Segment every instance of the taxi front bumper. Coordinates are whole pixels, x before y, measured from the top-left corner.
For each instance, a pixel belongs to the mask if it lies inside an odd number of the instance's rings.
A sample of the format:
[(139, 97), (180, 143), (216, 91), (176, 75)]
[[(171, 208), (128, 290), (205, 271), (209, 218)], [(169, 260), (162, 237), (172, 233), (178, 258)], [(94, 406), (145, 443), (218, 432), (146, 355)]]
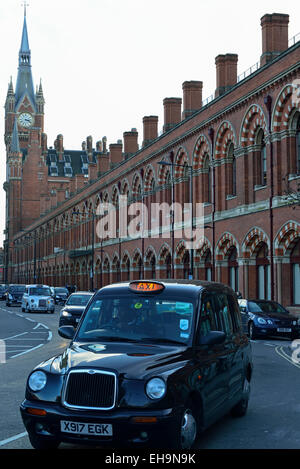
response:
[[(139, 410), (117, 409), (113, 411), (104, 412), (91, 410), (78, 411), (65, 408), (59, 404), (39, 403), (26, 400), (20, 406), (22, 419), (28, 433), (33, 433), (46, 440), (52, 439), (75, 444), (80, 444), (98, 446), (110, 446), (115, 445), (120, 446), (132, 444), (139, 446), (149, 445), (153, 446), (161, 447), (163, 441), (168, 433), (179, 421), (181, 413), (181, 407), (159, 410)], [(109, 426), (113, 434), (108, 436), (96, 434), (95, 425), (99, 427)], [(70, 433), (62, 431), (63, 426), (60, 422), (68, 422), (73, 423), (78, 432)], [(81, 424), (90, 424), (91, 434), (80, 434), (79, 429), (84, 426)], [(30, 409), (41, 410), (45, 412), (45, 415), (32, 415)]]

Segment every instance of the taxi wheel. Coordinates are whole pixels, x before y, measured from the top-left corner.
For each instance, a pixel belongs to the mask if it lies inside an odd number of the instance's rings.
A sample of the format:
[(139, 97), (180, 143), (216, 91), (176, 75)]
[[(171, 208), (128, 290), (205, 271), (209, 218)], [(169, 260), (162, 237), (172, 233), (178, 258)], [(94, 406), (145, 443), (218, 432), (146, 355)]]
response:
[(248, 327), (249, 333), (249, 337), (250, 339), (254, 339), (258, 336), (257, 335), (255, 331), (255, 327), (252, 321), (251, 323), (250, 321), (249, 325), (249, 329)]
[(30, 432), (28, 432), (29, 439), (31, 444), (34, 449), (55, 449), (59, 447), (60, 441), (55, 439), (50, 439), (48, 440), (44, 438), (42, 438), (35, 434)]
[(192, 406), (187, 405), (182, 412), (178, 424), (171, 431), (169, 435), (169, 440), (167, 443), (167, 447), (174, 449), (191, 449), (193, 446), (196, 440), (198, 432), (198, 420), (195, 412)]
[(247, 378), (244, 379), (243, 388), (243, 396), (241, 400), (231, 409), (231, 415), (234, 417), (240, 417), (245, 416), (247, 412), (249, 399), (250, 395), (250, 383)]

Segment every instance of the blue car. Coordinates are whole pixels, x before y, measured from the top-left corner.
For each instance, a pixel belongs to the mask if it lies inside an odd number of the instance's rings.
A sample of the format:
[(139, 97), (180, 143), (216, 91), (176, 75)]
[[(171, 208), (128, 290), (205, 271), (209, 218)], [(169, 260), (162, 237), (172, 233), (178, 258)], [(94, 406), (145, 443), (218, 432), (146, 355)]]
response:
[(277, 302), (268, 300), (256, 300), (238, 299), (242, 319), (242, 323), (244, 331), (249, 334), (250, 339), (271, 336), (285, 336), (290, 337), (292, 341), (300, 336), (300, 320)]

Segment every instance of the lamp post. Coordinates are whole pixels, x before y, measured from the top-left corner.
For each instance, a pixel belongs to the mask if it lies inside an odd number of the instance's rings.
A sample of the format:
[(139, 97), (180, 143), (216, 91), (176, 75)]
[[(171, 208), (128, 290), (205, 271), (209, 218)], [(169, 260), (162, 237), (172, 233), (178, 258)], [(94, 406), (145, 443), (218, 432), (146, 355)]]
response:
[(178, 167), (187, 168), (190, 170), (190, 183), (189, 187), (190, 193), (191, 215), (191, 230), (190, 243), (191, 241), (190, 250), (190, 268), (189, 279), (193, 279), (194, 269), (194, 260), (193, 237), (193, 220), (194, 216), (193, 205), (193, 169), (192, 165), (184, 165), (173, 162), (173, 152), (171, 152), (170, 157), (172, 157), (172, 162), (162, 160), (157, 164), (164, 166), (170, 166), (172, 169), (172, 217), (171, 221), (172, 231), (172, 275), (174, 279), (174, 167)]

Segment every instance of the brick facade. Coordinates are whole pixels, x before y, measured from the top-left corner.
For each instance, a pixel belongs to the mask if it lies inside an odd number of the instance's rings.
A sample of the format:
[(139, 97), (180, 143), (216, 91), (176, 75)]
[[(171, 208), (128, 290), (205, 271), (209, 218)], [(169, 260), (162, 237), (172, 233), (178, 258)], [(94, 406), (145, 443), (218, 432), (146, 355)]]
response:
[[(233, 54), (219, 55), (216, 59), (216, 91), (214, 99), (208, 104), (202, 104), (202, 81), (183, 82), (183, 110), (181, 97), (164, 98), (164, 123), (162, 136), (157, 134), (157, 116), (145, 116), (143, 120), (143, 145), (137, 148), (137, 131), (133, 129), (123, 134), (124, 140), (108, 146), (105, 138), (98, 142), (93, 153), (91, 136), (81, 145), (89, 160), (88, 175), (76, 174), (71, 177), (49, 177), (44, 164), (47, 151), (47, 139), (43, 131), (30, 130), (27, 158), (23, 164), (23, 187), (40, 201), (29, 210), (24, 201), (23, 217), (27, 217), (26, 232), (14, 232), (10, 239), (10, 279), (21, 283), (37, 281), (53, 285), (76, 284), (79, 289), (96, 288), (114, 281), (141, 278), (187, 277), (192, 273), (194, 278), (215, 280), (230, 284), (245, 297), (272, 297), (287, 306), (300, 306), (300, 300), (295, 287), (300, 278), (300, 229), (299, 210), (295, 210), (286, 202), (284, 178), (289, 178), (291, 186), (300, 179), (300, 132), (299, 103), (295, 102), (300, 76), (300, 42), (288, 47), (287, 33), (288, 15), (273, 14), (262, 17), (262, 50), (261, 67), (238, 82), (237, 75), (237, 56)], [(162, 236), (165, 229), (172, 227), (170, 216), (163, 226), (157, 219), (157, 229), (133, 239), (119, 232), (113, 239), (100, 239), (96, 230), (99, 220), (97, 209), (106, 202), (113, 204), (118, 213), (121, 196), (127, 195), (129, 204), (136, 202), (144, 203), (148, 209), (148, 222), (156, 220), (151, 203), (190, 202), (191, 186), (193, 190), (193, 204), (202, 203), (204, 207), (204, 220), (198, 219), (194, 211), (193, 226), (205, 225), (202, 236), (193, 250), (188, 249), (187, 240), (178, 236), (179, 224), (175, 221), (168, 238)], [(54, 147), (58, 158), (64, 159), (63, 137), (59, 135)], [(160, 165), (161, 159), (174, 165)], [(191, 220), (187, 219), (184, 227), (190, 226)]]

